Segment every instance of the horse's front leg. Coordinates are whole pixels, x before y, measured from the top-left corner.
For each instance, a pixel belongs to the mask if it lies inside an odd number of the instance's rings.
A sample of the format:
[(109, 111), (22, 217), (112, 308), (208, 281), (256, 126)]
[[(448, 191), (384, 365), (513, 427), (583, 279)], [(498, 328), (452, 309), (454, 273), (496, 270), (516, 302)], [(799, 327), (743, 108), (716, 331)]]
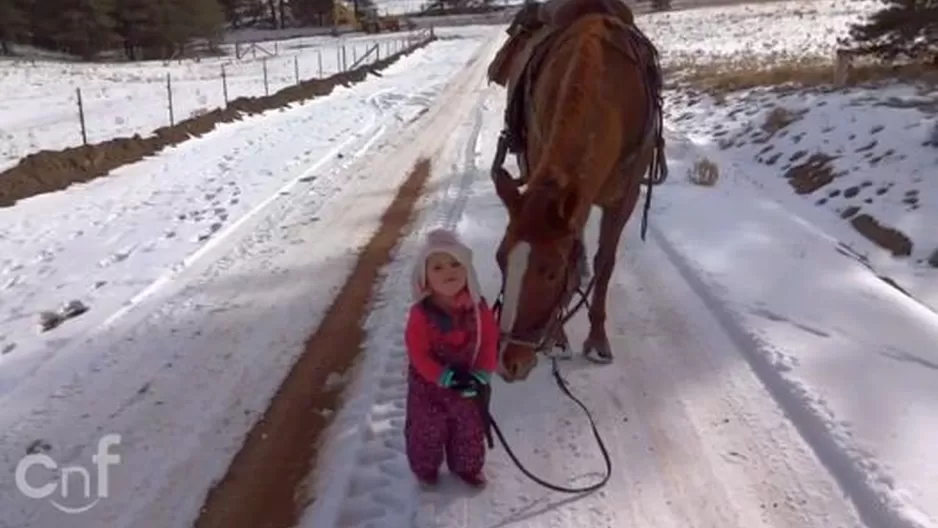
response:
[(625, 208), (621, 203), (609, 208), (603, 208), (602, 213), (598, 245), (593, 264), (595, 279), (589, 312), (590, 328), (589, 334), (583, 345), (583, 352), (587, 359), (603, 363), (610, 363), (613, 358), (611, 346), (607, 336), (605, 327), (608, 286), (616, 263), (616, 256), (620, 238), (630, 212), (630, 208)]

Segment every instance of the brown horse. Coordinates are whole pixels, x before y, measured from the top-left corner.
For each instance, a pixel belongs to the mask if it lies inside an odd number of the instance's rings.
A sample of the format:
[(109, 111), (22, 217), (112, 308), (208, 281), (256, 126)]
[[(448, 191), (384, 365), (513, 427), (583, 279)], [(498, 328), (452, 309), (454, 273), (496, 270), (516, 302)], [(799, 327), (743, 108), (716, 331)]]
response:
[[(585, 301), (588, 293), (580, 290), (586, 259), (582, 235), (593, 205), (602, 211), (598, 247), (593, 261), (592, 302), (589, 308), (590, 331), (582, 349), (587, 358), (607, 363), (613, 359), (605, 328), (607, 287), (614, 269), (620, 236), (639, 199), (641, 183), (648, 184), (642, 233), (650, 204), (651, 186), (663, 182), (667, 173), (662, 132), (661, 77), (656, 47), (635, 27), (631, 11), (621, 0), (551, 0), (545, 4), (525, 4), (508, 28), (509, 38), (489, 65), (488, 79), (507, 88), (506, 125), (491, 169), (496, 191), (508, 211), (509, 222), (495, 256), (504, 278), (499, 312), (502, 340), (500, 347), (501, 376), (508, 382), (526, 378), (537, 362), (536, 352), (555, 346), (569, 346), (562, 325), (573, 313), (565, 313), (574, 293), (579, 290)], [(516, 154), (522, 173), (517, 181), (502, 166), (507, 150)]]

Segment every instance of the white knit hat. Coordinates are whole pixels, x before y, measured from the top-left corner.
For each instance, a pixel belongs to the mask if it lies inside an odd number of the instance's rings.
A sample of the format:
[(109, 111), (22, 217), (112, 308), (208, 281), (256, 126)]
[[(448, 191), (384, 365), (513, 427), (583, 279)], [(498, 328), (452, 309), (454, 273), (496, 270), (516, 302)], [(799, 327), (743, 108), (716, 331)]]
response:
[(426, 260), (431, 253), (442, 252), (450, 255), (465, 267), (467, 274), (467, 288), (474, 304), (478, 304), (481, 299), (481, 288), (473, 264), (473, 254), (471, 249), (462, 242), (455, 233), (446, 229), (438, 228), (427, 233), (425, 242), (415, 262), (412, 277), (413, 302), (420, 302), (426, 295)]

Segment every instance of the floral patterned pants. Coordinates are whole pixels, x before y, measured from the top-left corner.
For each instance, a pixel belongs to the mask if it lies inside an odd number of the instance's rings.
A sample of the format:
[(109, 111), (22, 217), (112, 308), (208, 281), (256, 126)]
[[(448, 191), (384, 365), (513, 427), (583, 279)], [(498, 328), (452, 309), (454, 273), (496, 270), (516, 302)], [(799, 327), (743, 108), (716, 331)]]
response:
[(405, 425), (406, 450), (411, 469), (421, 481), (434, 481), (445, 456), (449, 470), (458, 475), (471, 477), (481, 472), (485, 456), (485, 424), (476, 400), (462, 397), (459, 393), (429, 383), (412, 375), (409, 380)]

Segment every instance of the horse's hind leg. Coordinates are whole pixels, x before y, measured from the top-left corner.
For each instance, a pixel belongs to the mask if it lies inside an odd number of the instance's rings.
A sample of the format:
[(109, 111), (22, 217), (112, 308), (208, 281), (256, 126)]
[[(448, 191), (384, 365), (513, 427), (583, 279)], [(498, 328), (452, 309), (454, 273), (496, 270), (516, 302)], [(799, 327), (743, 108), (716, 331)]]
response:
[(621, 202), (602, 209), (598, 248), (595, 255), (593, 264), (595, 279), (589, 312), (590, 328), (589, 334), (583, 345), (583, 352), (587, 359), (609, 364), (613, 358), (612, 350), (605, 330), (607, 295), (609, 282), (615, 268), (617, 251), (621, 234), (629, 216), (634, 207), (637, 197), (627, 196), (623, 201), (631, 201), (631, 204)]

